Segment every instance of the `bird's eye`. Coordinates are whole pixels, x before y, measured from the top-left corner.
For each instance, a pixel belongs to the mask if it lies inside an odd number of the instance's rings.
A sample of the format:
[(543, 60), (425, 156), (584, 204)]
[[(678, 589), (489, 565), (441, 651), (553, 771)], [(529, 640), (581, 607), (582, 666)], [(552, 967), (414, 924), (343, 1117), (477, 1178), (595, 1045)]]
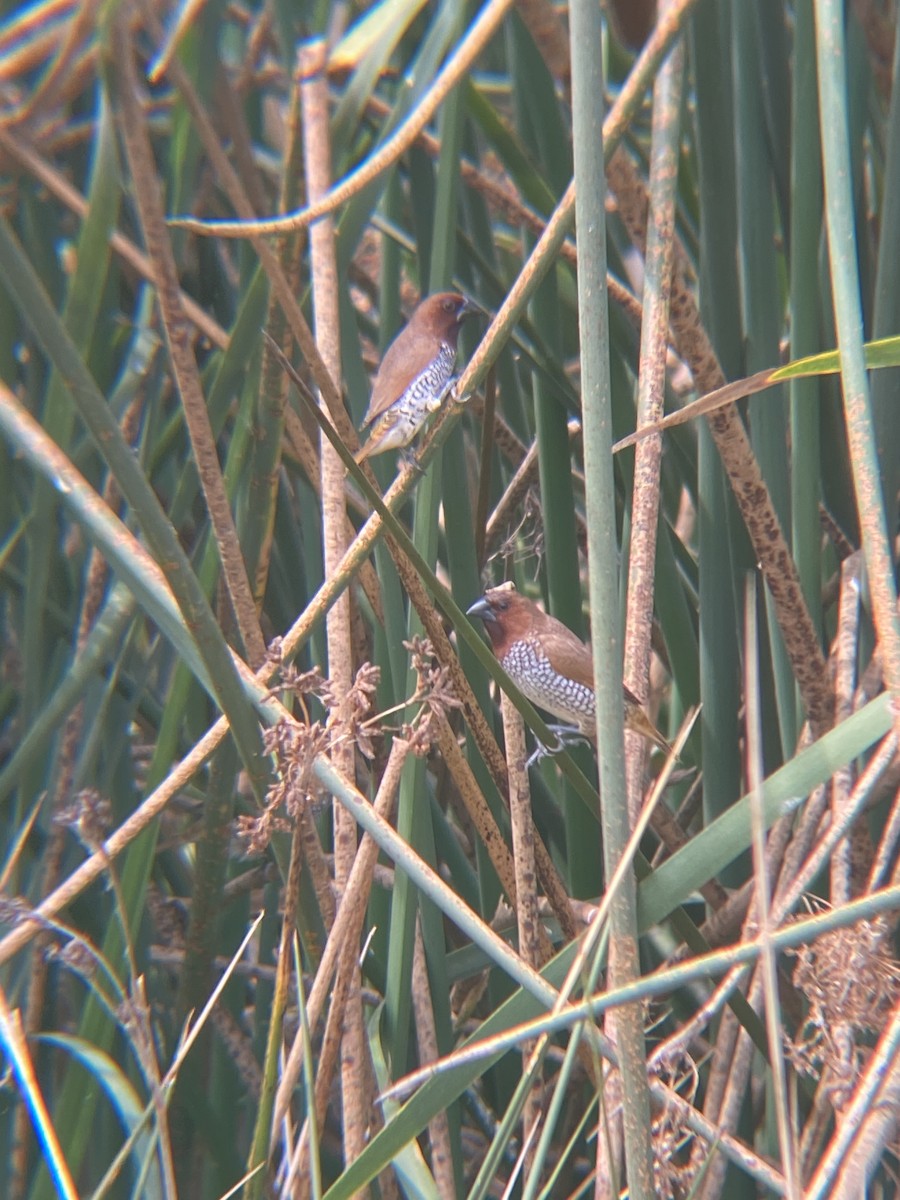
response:
[(504, 611), (508, 610), (509, 604), (508, 600), (504, 600), (497, 601), (497, 606), (500, 611)]
[(451, 299), (446, 299), (443, 304), (444, 310), (449, 313), (455, 311), (456, 307), (456, 302)]

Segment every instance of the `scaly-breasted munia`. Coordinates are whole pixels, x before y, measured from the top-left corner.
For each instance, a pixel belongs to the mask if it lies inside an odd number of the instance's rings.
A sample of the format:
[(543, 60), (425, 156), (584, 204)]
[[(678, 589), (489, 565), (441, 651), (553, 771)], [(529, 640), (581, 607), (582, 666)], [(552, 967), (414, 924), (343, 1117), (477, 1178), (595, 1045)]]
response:
[(422, 426), (427, 416), (437, 409), (451, 386), (461, 324), (467, 315), (481, 311), (474, 303), (458, 293), (444, 292), (426, 297), (413, 313), (408, 324), (389, 347), (374, 380), (371, 399), (361, 430), (372, 426), (368, 440), (356, 456), (357, 463), (388, 450), (408, 445)]
[[(511, 680), (532, 703), (566, 721), (566, 727), (551, 726), (554, 732), (564, 736), (568, 733), (596, 741), (595, 698), (591, 647), (558, 620), (547, 614), (535, 603), (518, 593), (510, 582), (489, 590), (467, 610), (467, 615), (481, 618), (489, 635), (495, 655)], [(632, 693), (624, 687), (625, 725), (669, 753), (670, 747), (653, 725)]]

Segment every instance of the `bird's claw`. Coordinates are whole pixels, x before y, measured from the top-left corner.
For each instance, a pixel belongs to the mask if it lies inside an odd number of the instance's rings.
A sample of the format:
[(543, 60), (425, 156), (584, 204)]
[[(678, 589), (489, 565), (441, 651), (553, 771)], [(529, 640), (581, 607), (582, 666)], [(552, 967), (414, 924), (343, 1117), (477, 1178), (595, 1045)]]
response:
[(459, 377), (455, 377), (451, 380), (447, 395), (453, 405), (462, 405), (466, 404), (472, 395), (472, 391), (460, 392), (458, 387)]
[(527, 770), (536, 765), (544, 758), (552, 755), (558, 752), (559, 748), (551, 750), (538, 740), (535, 749), (526, 761), (525, 768)]
[(526, 763), (526, 770), (546, 757), (551, 757), (579, 743), (590, 743), (590, 738), (585, 735), (575, 726), (564, 724), (550, 724), (546, 727), (553, 733), (556, 739), (555, 745), (549, 747), (536, 738), (536, 747)]
[(419, 476), (424, 476), (425, 472), (424, 468), (420, 465), (413, 451), (407, 448), (402, 448), (398, 455), (398, 461), (403, 467), (407, 468)]

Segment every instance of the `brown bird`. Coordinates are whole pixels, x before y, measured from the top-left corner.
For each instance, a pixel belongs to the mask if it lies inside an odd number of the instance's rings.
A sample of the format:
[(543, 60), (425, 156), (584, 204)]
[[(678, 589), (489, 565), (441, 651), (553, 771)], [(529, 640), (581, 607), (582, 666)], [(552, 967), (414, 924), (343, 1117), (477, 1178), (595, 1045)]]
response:
[(427, 416), (438, 408), (452, 385), (459, 333), (463, 320), (470, 314), (480, 312), (478, 306), (459, 293), (443, 292), (426, 297), (415, 310), (409, 322), (389, 347), (374, 380), (371, 399), (361, 430), (373, 426), (366, 444), (356, 455), (357, 463), (388, 450), (408, 445), (422, 426)]
[[(512, 681), (531, 702), (565, 721), (566, 725), (549, 726), (562, 740), (581, 737), (596, 742), (595, 698), (591, 647), (558, 620), (547, 614), (535, 603), (518, 593), (513, 583), (509, 582), (485, 592), (467, 611), (467, 615), (482, 618), (497, 659)], [(625, 726), (652, 742), (668, 754), (671, 748), (649, 719), (632, 693), (624, 687)]]

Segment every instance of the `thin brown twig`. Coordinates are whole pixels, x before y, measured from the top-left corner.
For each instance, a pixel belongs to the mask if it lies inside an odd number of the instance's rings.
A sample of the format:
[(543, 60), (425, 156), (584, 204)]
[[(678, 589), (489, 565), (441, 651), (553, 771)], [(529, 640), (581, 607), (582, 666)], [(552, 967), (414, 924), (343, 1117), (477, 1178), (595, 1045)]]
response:
[[(314, 1028), (320, 1018), (338, 962), (345, 955), (357, 956), (360, 930), (364, 919), (373, 870), (379, 854), (379, 846), (370, 836), (362, 839), (346, 885), (342, 902), (325, 946), (307, 1002), (309, 1025)], [(390, 819), (409, 745), (400, 738), (395, 738), (374, 804), (374, 811), (385, 820)], [(302, 1063), (302, 1038), (298, 1032), (286, 1060), (275, 1101), (272, 1128), (274, 1137), (286, 1112), (297, 1081)]]
[[(683, 51), (680, 45), (673, 50), (654, 84), (650, 187), (651, 199), (645, 268), (644, 319), (641, 332), (637, 426), (658, 421), (664, 410), (670, 297), (675, 227), (675, 185), (677, 180)], [(635, 457), (625, 628), (624, 683), (639, 699), (645, 698), (650, 666), (657, 531), (659, 518), (662, 442), (659, 436), (640, 442)], [(641, 784), (648, 753), (646, 742), (637, 736), (626, 738), (627, 791), (631, 824), (636, 821), (641, 801)]]
[[(543, 965), (536, 881), (534, 844), (535, 836), (527, 769), (524, 725), (523, 718), (504, 692), (501, 696), (501, 711), (506, 749), (510, 794), (510, 813), (514, 863), (516, 878), (516, 910), (519, 952), (530, 964), (540, 970)], [(533, 1134), (539, 1124), (542, 1110), (540, 1078), (537, 1072), (522, 1111), (523, 1179), (529, 1180), (533, 1169), (535, 1152)], [(527, 1067), (536, 1043), (527, 1040), (522, 1046), (523, 1065)]]
[(185, 315), (181, 305), (177, 266), (162, 207), (159, 179), (138, 93), (138, 82), (131, 36), (120, 18), (115, 24), (113, 34), (118, 100), (121, 107), (123, 136), (144, 236), (154, 271), (155, 284), (165, 336), (182, 403), (193, 452), (232, 605), (249, 659), (258, 663), (265, 657), (265, 646), (219, 460), (197, 365), (186, 331)]
[[(368, 1052), (362, 1012), (360, 967), (357, 961), (345, 957), (336, 977), (344, 995), (335, 998), (327, 1028), (340, 1043), (343, 1152), (345, 1161), (353, 1162), (366, 1146), (369, 1103), (364, 1065)], [(314, 204), (327, 193), (331, 180), (331, 155), (327, 88), (324, 73), (326, 46), (323, 40), (307, 42), (298, 53), (305, 170), (309, 201)], [(316, 340), (325, 365), (337, 389), (341, 390), (340, 303), (334, 221), (328, 216), (309, 230)], [(324, 569), (327, 576), (336, 568), (345, 553), (347, 527), (343, 462), (331, 445), (323, 440), (321, 450)], [(330, 677), (340, 698), (349, 695), (353, 679), (350, 596), (348, 589), (328, 612), (326, 624)], [(342, 805), (334, 805), (335, 884), (343, 892), (357, 853), (357, 824)], [(353, 778), (355, 746), (348, 741), (332, 755), (337, 767), (347, 778)], [(322, 1065), (316, 1087), (322, 1098), (322, 1115), (330, 1089), (330, 1076)]]
[(487, 0), (483, 9), (473, 22), (425, 96), (421, 99), (407, 120), (385, 144), (323, 198), (294, 213), (268, 220), (206, 222), (188, 218), (179, 218), (172, 223), (200, 234), (230, 237), (249, 237), (291, 232), (309, 225), (334, 211), (384, 172), (411, 146), (455, 86), (465, 77), (496, 31), (514, 0)]

